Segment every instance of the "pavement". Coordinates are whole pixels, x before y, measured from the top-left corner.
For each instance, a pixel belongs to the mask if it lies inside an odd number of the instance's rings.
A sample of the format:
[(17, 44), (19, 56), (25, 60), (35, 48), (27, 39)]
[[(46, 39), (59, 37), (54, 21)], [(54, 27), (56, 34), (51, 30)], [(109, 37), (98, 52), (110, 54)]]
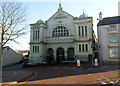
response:
[(1, 82), (0, 85), (1, 86), (1, 83), (2, 85), (3, 86), (7, 86), (11, 84), (19, 84), (17, 83), (22, 82), (28, 79), (33, 76), (34, 76), (35, 73), (27, 70), (21, 66), (23, 65), (21, 64), (16, 64), (14, 65), (2, 68), (2, 83)]
[(44, 85), (42, 86), (47, 85), (56, 85), (60, 84), (64, 86), (69, 85), (74, 85), (72, 86), (77, 85), (81, 85), (79, 86), (84, 85), (91, 86), (89, 85), (94, 86), (100, 86), (101, 84), (105, 84), (103, 85), (108, 84), (112, 84), (112, 86), (115, 82), (117, 78), (118, 80), (118, 72), (120, 72), (120, 71), (109, 71), (111, 72), (106, 72), (91, 74), (79, 75), (71, 76), (56, 78), (41, 80), (31, 81), (23, 82), (19, 83), (19, 86), (38, 86), (42, 85), (40, 86)]
[[(5, 86), (9, 84), (16, 84), (20, 86), (31, 86), (29, 85), (36, 86), (40, 86), (40, 84), (44, 85), (43, 84), (75, 84), (81, 84), (80, 86), (83, 84), (92, 84), (91, 86), (93, 86), (93, 84), (98, 84), (99, 85), (105, 83), (106, 83), (106, 81), (110, 83), (110, 82), (114, 82), (119, 79), (118, 75), (120, 71), (117, 68), (117, 66), (114, 67), (111, 63), (111, 65), (105, 64), (101, 65), (98, 67), (94, 67), (86, 65), (83, 66), (79, 68), (75, 67), (75, 65), (71, 66), (63, 66), (65, 65), (59, 66), (40, 66), (36, 67), (23, 68), (21, 64), (17, 64), (12, 66), (3, 68), (3, 74), (2, 78), (3, 82), (3, 86)], [(107, 65), (109, 66), (107, 69)], [(102, 72), (99, 71), (102, 70)], [(112, 68), (114, 69), (111, 69)], [(87, 81), (88, 80), (90, 81)], [(110, 81), (111, 80), (113, 81)]]
[(11, 70), (12, 71), (8, 70), (10, 71), (3, 71), (3, 77), (2, 75), (3, 79), (2, 77), (3, 82), (13, 82), (14, 81), (21, 82), (34, 75), (34, 73), (29, 71), (23, 70), (15, 70), (17, 71)]

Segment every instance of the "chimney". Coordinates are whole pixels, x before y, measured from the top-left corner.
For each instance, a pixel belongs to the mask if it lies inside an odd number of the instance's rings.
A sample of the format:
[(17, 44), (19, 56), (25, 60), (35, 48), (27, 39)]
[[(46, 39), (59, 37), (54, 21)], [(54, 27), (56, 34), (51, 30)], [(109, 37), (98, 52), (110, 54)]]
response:
[(100, 11), (99, 16), (99, 20), (100, 22), (103, 18), (102, 17), (102, 13)]

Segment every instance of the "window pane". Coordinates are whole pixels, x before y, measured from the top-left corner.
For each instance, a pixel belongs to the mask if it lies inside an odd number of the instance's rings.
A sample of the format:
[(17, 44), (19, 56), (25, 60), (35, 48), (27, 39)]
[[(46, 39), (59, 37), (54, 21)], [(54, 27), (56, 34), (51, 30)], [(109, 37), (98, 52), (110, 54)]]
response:
[(118, 39), (117, 34), (109, 34), (109, 41), (112, 42), (118, 42)]
[(61, 33), (61, 36), (63, 36), (63, 33)]
[(38, 53), (39, 51), (39, 45), (38, 47)]
[(113, 26), (110, 26), (109, 30), (116, 30), (117, 28), (117, 26), (115, 25), (111, 25)]
[(80, 26), (79, 26), (78, 30), (79, 34), (78, 32), (79, 36), (81, 36)]
[(60, 32), (60, 29), (57, 31)]
[(58, 36), (60, 36), (60, 33), (58, 33)]
[(36, 35), (35, 39), (37, 39), (37, 35), (38, 35), (36, 30)]
[(69, 35), (68, 31), (67, 34), (68, 35)]
[(64, 27), (63, 26), (59, 26), (53, 30), (53, 36), (62, 36), (69, 35), (69, 34), (68, 30)]
[(57, 32), (57, 29), (54, 31)]
[(84, 44), (82, 44), (82, 51), (84, 51)]
[(82, 36), (84, 36), (84, 29), (82, 25)]
[(79, 45), (79, 51), (81, 51), (81, 45)]
[(35, 53), (36, 51), (36, 45), (35, 47)]
[(118, 58), (118, 48), (109, 48), (110, 59), (111, 58)]
[(85, 44), (86, 51), (88, 51), (88, 46), (89, 45)]
[(39, 29), (38, 31), (38, 40), (39, 38)]
[(33, 47), (33, 53), (34, 51), (34, 45)]
[(87, 26), (85, 26), (85, 34), (87, 37)]
[(35, 39), (35, 31), (33, 31), (33, 39)]

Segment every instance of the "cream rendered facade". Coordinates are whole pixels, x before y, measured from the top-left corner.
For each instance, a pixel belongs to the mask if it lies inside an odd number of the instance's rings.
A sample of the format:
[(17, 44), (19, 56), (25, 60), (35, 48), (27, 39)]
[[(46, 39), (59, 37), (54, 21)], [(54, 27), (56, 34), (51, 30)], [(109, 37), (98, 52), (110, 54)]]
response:
[[(118, 16), (114, 16), (116, 17), (111, 17), (103, 18), (102, 20), (102, 16), (100, 19), (99, 17), (99, 22), (97, 27), (98, 35), (98, 43), (99, 47), (98, 51), (99, 49), (99, 55), (101, 63), (102, 62), (114, 61), (118, 61), (119, 60), (118, 53), (118, 30), (120, 23), (120, 21), (118, 21), (120, 17)], [(101, 13), (100, 17), (102, 15)]]
[(59, 57), (62, 53), (62, 61), (74, 61), (78, 59), (82, 61), (87, 61), (88, 59), (88, 55), (92, 55), (92, 48), (91, 48), (93, 36), (92, 34), (93, 32), (93, 23), (92, 17), (88, 17), (87, 15), (83, 13), (79, 18), (77, 17), (75, 17), (64, 11), (63, 10), (61, 4), (59, 4), (59, 7), (57, 12), (45, 22), (41, 21), (43, 20), (39, 20), (35, 23), (34, 24), (30, 24), (31, 28), (30, 29), (30, 50), (29, 63), (42, 63), (47, 61), (47, 56), (50, 55), (54, 57), (54, 61), (56, 62), (60, 61), (59, 58)]

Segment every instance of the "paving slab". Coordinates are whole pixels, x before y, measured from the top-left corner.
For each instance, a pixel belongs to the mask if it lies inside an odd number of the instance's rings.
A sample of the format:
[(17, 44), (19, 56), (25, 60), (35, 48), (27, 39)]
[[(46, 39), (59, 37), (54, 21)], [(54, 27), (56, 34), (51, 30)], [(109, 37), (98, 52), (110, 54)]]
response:
[(118, 72), (120, 72), (120, 69), (119, 71), (115, 71), (105, 72), (90, 74), (79, 75), (71, 76), (57, 78), (47, 79), (42, 80), (30, 81), (19, 83), (20, 86), (35, 86), (44, 85), (42, 86), (47, 85), (54, 85), (52, 86), (56, 85), (61, 84), (65, 86), (68, 84), (68, 85), (72, 85), (76, 84), (80, 85), (80, 86), (84, 84), (85, 86), (85, 84), (89, 86), (90, 86), (90, 84), (94, 86), (101, 85), (102, 83), (98, 80), (102, 79), (101, 80), (107, 79), (111, 80), (112, 79), (116, 79), (117, 81), (118, 76)]

